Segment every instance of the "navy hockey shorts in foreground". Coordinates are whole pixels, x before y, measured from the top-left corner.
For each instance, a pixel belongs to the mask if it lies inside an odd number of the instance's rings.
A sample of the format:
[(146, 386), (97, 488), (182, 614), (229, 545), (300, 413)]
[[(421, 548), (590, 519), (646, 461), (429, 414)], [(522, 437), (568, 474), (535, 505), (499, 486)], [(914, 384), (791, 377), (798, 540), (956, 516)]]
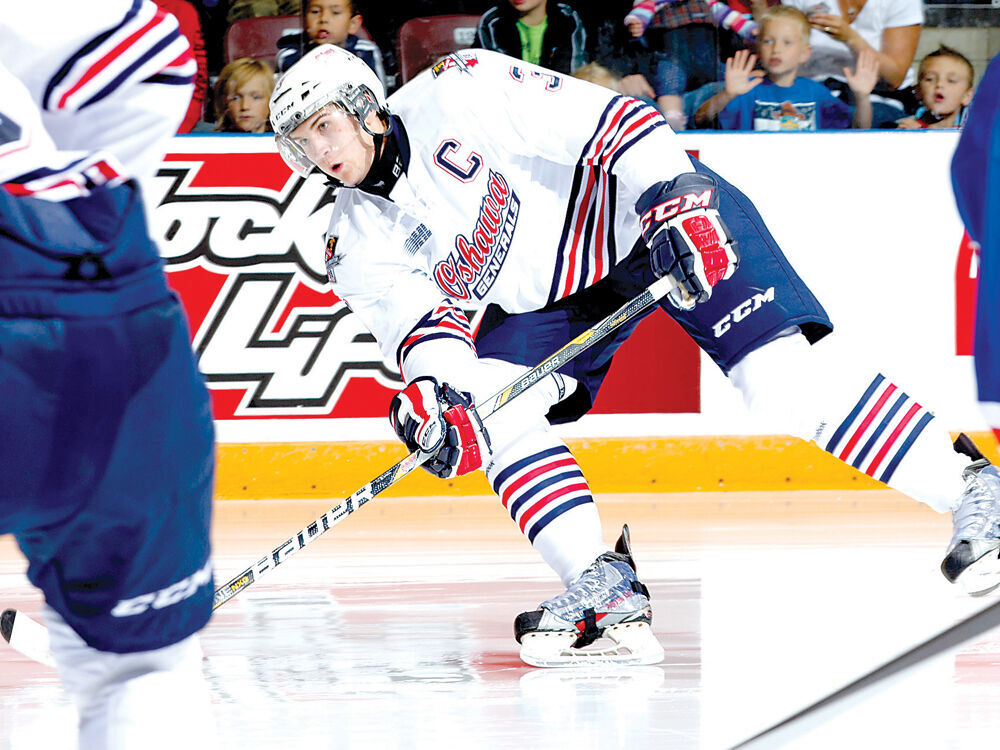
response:
[(105, 651), (126, 652), (159, 648), (178, 641), (203, 627), (211, 615), (212, 579), (209, 564), (209, 528), (213, 482), (213, 429), (207, 392), (195, 366), (183, 311), (174, 297), (151, 306), (119, 316), (72, 319), (44, 318), (0, 318), (0, 517), (0, 532), (12, 532), (29, 562), (28, 577), (53, 608), (92, 646)]
[[(688, 312), (676, 310), (665, 298), (660, 304), (726, 373), (743, 357), (791, 326), (798, 326), (812, 343), (833, 330), (826, 312), (784, 256), (748, 197), (693, 158), (694, 170), (713, 175), (721, 184), (720, 214), (739, 244), (740, 264), (733, 277), (714, 286), (711, 298)], [(476, 339), (478, 356), (534, 366), (638, 294), (655, 280), (650, 265), (648, 249), (640, 240), (626, 260), (616, 266), (606, 278), (579, 293), (532, 312), (510, 315), (495, 305), (488, 306), (481, 320)], [(579, 381), (584, 387), (549, 411), (550, 422), (558, 423), (576, 420), (591, 408), (614, 354), (638, 323), (638, 319), (593, 346), (561, 370)]]
[(214, 434), (207, 390), (195, 364), (183, 308), (167, 287), (158, 251), (147, 235), (139, 189), (128, 183), (94, 190), (90, 195), (59, 203), (0, 194), (0, 344), (0, 533), (13, 533), (29, 563), (28, 579), (43, 592), (47, 603), (93, 648), (123, 653), (156, 649), (178, 642), (202, 628), (211, 615), (213, 591), (209, 552), (209, 531), (214, 475)]

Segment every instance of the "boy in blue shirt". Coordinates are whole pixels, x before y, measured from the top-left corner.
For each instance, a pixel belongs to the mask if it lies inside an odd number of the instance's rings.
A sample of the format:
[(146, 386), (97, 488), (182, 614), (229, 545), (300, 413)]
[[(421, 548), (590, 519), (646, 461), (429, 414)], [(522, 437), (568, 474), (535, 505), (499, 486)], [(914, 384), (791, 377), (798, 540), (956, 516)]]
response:
[[(824, 86), (810, 79), (797, 77), (799, 68), (809, 58), (811, 51), (809, 44), (810, 24), (804, 13), (790, 6), (773, 6), (761, 17), (756, 55), (742, 49), (725, 63), (725, 88), (700, 107), (694, 119), (700, 127), (708, 127), (717, 117), (720, 128), (730, 130), (789, 131), (853, 128), (865, 129), (871, 127), (872, 115), (870, 95), (878, 79), (877, 56), (868, 49), (859, 54), (854, 73), (844, 68), (845, 78), (855, 97), (854, 109), (838, 99)], [(759, 55), (764, 71), (752, 70)]]

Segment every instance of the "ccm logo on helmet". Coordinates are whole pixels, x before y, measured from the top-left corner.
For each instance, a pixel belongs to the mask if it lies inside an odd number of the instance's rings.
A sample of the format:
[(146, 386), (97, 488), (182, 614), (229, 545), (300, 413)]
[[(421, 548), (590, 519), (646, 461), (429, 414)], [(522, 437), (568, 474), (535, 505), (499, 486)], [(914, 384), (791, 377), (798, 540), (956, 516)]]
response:
[(709, 188), (701, 193), (690, 193), (676, 197), (655, 206), (640, 217), (642, 232), (646, 232), (649, 228), (653, 218), (660, 222), (664, 221), (678, 214), (698, 208), (708, 208), (711, 204), (713, 189)]

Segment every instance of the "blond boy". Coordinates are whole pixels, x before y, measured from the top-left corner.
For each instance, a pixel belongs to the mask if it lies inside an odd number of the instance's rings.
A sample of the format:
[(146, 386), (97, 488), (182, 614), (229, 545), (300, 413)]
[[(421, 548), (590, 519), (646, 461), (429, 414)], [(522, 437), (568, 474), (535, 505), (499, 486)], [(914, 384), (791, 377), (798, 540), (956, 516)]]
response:
[[(838, 99), (823, 85), (798, 75), (799, 68), (809, 59), (811, 48), (809, 44), (810, 26), (805, 14), (791, 6), (773, 6), (761, 17), (756, 54), (742, 49), (725, 63), (725, 88), (702, 105), (694, 117), (699, 127), (708, 127), (717, 119), (721, 129), (738, 130), (790, 131), (871, 127), (872, 117), (870, 95), (879, 78), (877, 56), (868, 49), (860, 53), (853, 73), (846, 67), (844, 73), (855, 100), (853, 109)], [(763, 70), (753, 70), (759, 58)]]

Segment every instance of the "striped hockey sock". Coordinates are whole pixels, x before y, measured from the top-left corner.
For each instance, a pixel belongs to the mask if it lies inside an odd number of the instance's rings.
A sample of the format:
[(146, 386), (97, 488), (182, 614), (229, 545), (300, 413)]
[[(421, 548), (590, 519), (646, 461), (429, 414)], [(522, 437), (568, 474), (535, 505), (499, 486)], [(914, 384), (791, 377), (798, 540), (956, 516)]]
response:
[(829, 452), (872, 477), (888, 484), (899, 465), (921, 433), (934, 416), (882, 375), (878, 374), (847, 417), (842, 421), (824, 447)]
[(882, 374), (877, 374), (848, 413), (838, 423), (835, 419), (831, 424), (833, 430), (828, 439), (821, 438), (819, 445), (839, 459), (879, 481), (925, 502), (939, 511), (951, 510), (962, 492), (961, 470), (968, 461), (953, 451), (951, 438), (930, 412)]
[[(489, 480), (509, 514), (535, 548), (566, 584), (608, 548), (601, 541), (600, 522), (589, 486), (569, 448), (547, 433), (546, 440), (531, 440), (533, 450), (496, 471), (491, 468)], [(546, 441), (549, 446), (538, 445)], [(494, 455), (494, 466), (498, 463)]]
[(819, 358), (804, 336), (797, 334), (776, 338), (748, 355), (730, 372), (730, 380), (742, 392), (745, 402), (757, 416), (767, 418), (770, 428), (806, 439), (858, 470), (942, 512), (952, 510), (966, 486), (962, 474), (970, 459), (954, 451), (951, 437), (939, 419), (885, 376), (865, 366), (855, 367), (849, 354), (835, 348)]

